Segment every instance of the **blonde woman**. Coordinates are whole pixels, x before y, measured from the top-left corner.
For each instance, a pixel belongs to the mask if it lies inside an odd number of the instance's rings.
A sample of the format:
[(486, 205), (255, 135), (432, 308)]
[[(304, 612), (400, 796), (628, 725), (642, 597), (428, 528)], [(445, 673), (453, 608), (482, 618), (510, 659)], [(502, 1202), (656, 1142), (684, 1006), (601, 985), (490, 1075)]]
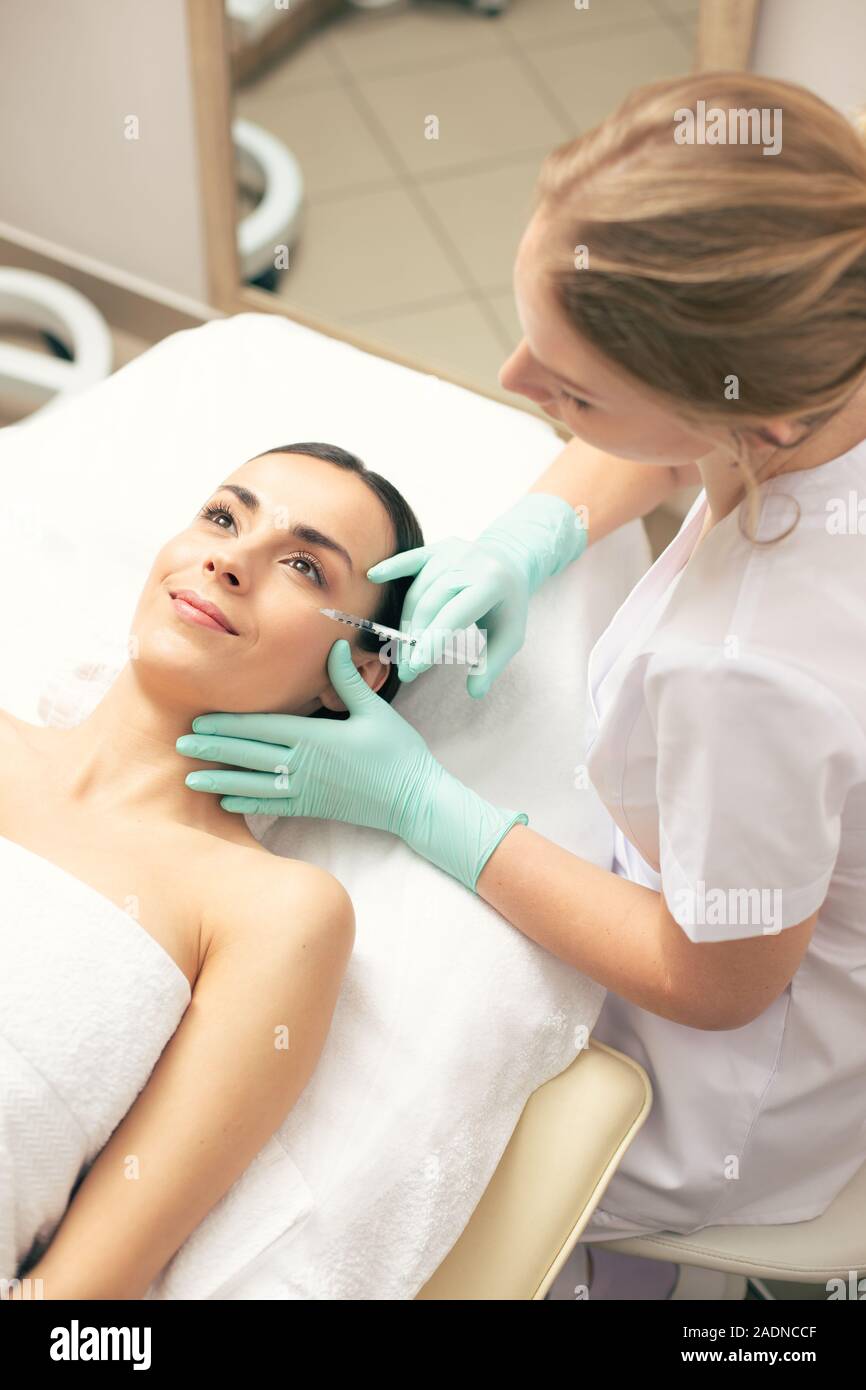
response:
[[(665, 1229), (688, 1234), (708, 1225), (805, 1222), (822, 1212), (866, 1160), (866, 384), (866, 147), (852, 124), (814, 95), (792, 84), (731, 72), (657, 83), (634, 93), (602, 126), (549, 153), (541, 168), (534, 211), (518, 250), (513, 284), (524, 337), (500, 372), (502, 385), (537, 402), (576, 436), (525, 498), (472, 542), (449, 538), (374, 566), (370, 579), (415, 576), (402, 611), (416, 634), (478, 623), (489, 632), (489, 673), (468, 679), (477, 699), (522, 643), (530, 594), (584, 549), (688, 483), (703, 487), (680, 531), (615, 616), (590, 656), (588, 773), (615, 822), (615, 857), (609, 873), (543, 839), (520, 813), (496, 812), (416, 750), (397, 713), (368, 691), (339, 726), (268, 716), (210, 715), (182, 751), (239, 768), (262, 769), (264, 748), (290, 767), (288, 792), (261, 770), (211, 774), (228, 810), (339, 818), (392, 830), (495, 907), (506, 921), (610, 990), (594, 1035), (636, 1059), (649, 1071), (655, 1101), (583, 1237), (584, 1242)], [(682, 143), (683, 110), (776, 112), (776, 152), (750, 142)], [(496, 458), (475, 461), (496, 493)], [(566, 1268), (564, 1297), (573, 1296), (576, 1262)], [(422, 652), (402, 679), (429, 669)]]

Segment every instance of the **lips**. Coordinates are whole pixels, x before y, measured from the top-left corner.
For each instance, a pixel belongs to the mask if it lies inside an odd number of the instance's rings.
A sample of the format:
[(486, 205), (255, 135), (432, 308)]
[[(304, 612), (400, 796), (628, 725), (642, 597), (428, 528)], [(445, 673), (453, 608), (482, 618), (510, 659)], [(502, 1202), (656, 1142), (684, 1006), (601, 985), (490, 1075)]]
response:
[(179, 611), (183, 613), (183, 607), (195, 610), (230, 634), (239, 635), (225, 614), (214, 604), (203, 598), (195, 591), (184, 589), (169, 591), (171, 597)]

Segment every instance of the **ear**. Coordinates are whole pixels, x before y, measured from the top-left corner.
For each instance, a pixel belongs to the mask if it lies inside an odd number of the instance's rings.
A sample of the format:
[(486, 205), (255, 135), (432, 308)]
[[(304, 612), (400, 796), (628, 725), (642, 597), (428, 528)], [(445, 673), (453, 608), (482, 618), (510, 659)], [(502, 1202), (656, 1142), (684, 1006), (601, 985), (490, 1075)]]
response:
[(764, 421), (762, 426), (758, 428), (753, 427), (743, 431), (744, 435), (757, 444), (771, 445), (773, 447), (787, 446), (798, 440), (806, 427), (802, 422), (788, 418), (779, 417)]
[[(372, 653), (353, 651), (352, 656), (353, 663), (363, 679), (374, 692), (379, 690), (387, 679), (390, 668), (389, 664), (380, 661), (378, 653)], [(322, 706), (334, 711), (345, 712), (346, 706), (337, 694), (333, 686), (329, 683), (319, 696)]]

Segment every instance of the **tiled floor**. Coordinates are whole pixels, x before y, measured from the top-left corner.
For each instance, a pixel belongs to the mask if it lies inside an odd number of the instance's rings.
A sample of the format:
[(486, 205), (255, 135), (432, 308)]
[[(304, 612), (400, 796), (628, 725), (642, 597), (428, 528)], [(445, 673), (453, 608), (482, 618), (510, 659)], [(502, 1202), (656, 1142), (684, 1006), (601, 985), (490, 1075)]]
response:
[[(540, 162), (548, 150), (597, 123), (635, 85), (690, 70), (698, 0), (589, 0), (588, 9), (577, 10), (573, 0), (511, 0), (503, 15), (485, 18), (449, 0), (404, 0), (384, 10), (351, 10), (307, 37), (299, 47), (235, 93), (234, 111), (279, 136), (299, 159), (306, 185), (302, 231), (276, 292), (286, 304), (400, 354), (513, 402), (498, 384), (498, 370), (521, 337), (510, 284), (512, 266)], [(655, 554), (666, 544), (680, 523), (664, 508), (647, 521)], [(425, 139), (425, 121), (438, 119), (438, 139)]]
[[(300, 47), (235, 94), (235, 111), (278, 135), (300, 160), (307, 189), (303, 228), (277, 292), (288, 304), (499, 395), (498, 370), (520, 337), (511, 291), (511, 268), (540, 162), (548, 150), (598, 122), (633, 85), (690, 70), (697, 0), (591, 0), (586, 10), (576, 10), (573, 0), (512, 0), (503, 15), (485, 18), (448, 0), (406, 0), (381, 11), (349, 11), (305, 39)], [(438, 139), (425, 139), (425, 120), (438, 118)]]

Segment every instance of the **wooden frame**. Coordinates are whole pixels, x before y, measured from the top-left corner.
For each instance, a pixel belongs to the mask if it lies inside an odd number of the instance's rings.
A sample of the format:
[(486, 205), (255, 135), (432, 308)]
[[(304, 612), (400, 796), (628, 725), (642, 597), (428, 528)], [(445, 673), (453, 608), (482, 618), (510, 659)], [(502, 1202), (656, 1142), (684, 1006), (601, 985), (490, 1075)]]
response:
[(748, 66), (757, 20), (760, 0), (701, 0), (694, 71), (699, 72), (710, 70), (745, 70)]

